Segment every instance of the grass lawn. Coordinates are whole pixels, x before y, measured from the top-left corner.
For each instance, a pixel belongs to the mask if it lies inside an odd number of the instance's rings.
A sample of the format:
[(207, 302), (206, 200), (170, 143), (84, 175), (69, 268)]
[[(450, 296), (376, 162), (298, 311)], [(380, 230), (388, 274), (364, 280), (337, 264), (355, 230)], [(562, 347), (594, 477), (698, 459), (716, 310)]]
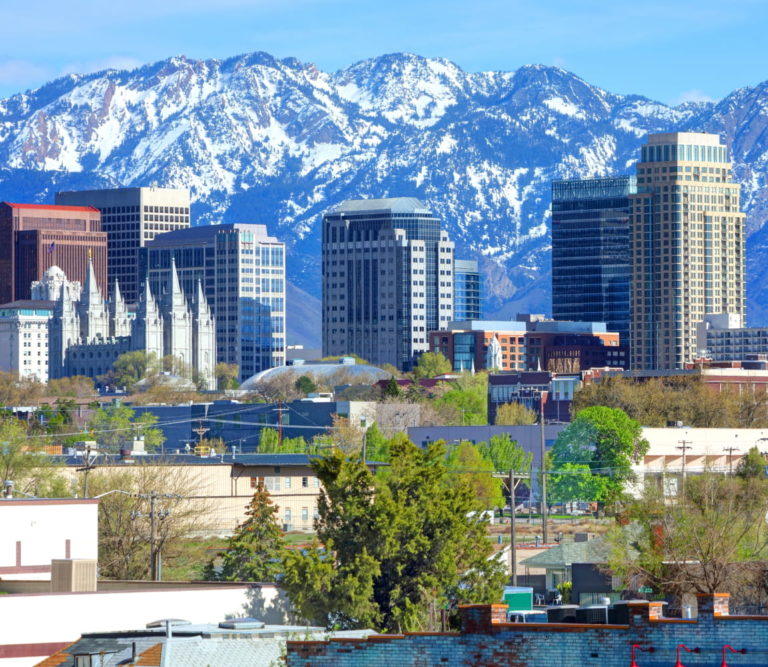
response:
[[(204, 566), (221, 551), (226, 548), (227, 539), (214, 537), (206, 539), (196, 538), (183, 540), (162, 554), (162, 579), (168, 581), (187, 581), (202, 580)], [(292, 532), (284, 535), (285, 544), (290, 547), (296, 547), (311, 543), (315, 536), (314, 533), (306, 533)]]

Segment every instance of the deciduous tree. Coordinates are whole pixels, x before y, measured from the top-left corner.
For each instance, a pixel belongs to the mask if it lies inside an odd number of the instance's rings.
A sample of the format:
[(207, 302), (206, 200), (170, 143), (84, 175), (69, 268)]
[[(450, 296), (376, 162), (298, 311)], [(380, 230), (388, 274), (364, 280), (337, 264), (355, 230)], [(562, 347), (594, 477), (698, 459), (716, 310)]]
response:
[(528, 425), (536, 423), (537, 419), (537, 415), (534, 411), (519, 403), (513, 402), (500, 405), (497, 409), (495, 420), (495, 425)]
[(640, 461), (647, 451), (649, 446), (647, 441), (642, 437), (642, 428), (639, 423), (628, 417), (626, 413), (619, 409), (595, 406), (580, 411), (568, 427), (561, 431), (552, 449), (553, 465), (556, 470), (569, 463), (589, 466), (591, 472), (605, 478), (601, 486), (604, 496), (598, 500), (605, 501), (617, 500), (621, 498), (627, 481), (634, 478), (632, 465)]
[(99, 443), (99, 447), (111, 452), (116, 452), (123, 448), (130, 448), (135, 437), (143, 437), (145, 446), (148, 450), (155, 449), (163, 444), (165, 437), (162, 430), (154, 427), (158, 420), (156, 415), (146, 412), (137, 417), (134, 410), (124, 405), (114, 405), (97, 409), (88, 424), (88, 428), (95, 440)]
[(416, 365), (413, 371), (413, 375), (415, 379), (427, 378), (431, 378), (449, 373), (453, 370), (450, 362), (441, 352), (425, 352), (419, 357)]

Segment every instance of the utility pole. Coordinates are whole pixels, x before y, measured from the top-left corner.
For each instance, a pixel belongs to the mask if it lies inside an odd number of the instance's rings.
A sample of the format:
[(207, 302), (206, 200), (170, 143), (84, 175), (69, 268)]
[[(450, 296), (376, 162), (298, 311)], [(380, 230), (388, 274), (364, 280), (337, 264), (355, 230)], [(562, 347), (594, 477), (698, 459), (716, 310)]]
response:
[(543, 540), (544, 544), (548, 544), (548, 515), (547, 492), (546, 454), (544, 414), (544, 406), (547, 395), (546, 391), (539, 392), (540, 404), (540, 417), (539, 421), (540, 427), (540, 450), (541, 462), (540, 466), (541, 472), (542, 515)]
[(686, 473), (686, 454), (687, 450), (692, 448), (692, 442), (684, 439), (681, 440), (676, 448), (682, 450), (682, 475), (681, 492), (684, 492)]
[(155, 549), (156, 534), (155, 529), (155, 517), (156, 495), (153, 491), (150, 495), (150, 558), (151, 560), (150, 567), (151, 581), (157, 581), (157, 555)]
[(78, 472), (84, 472), (84, 481), (83, 498), (88, 498), (88, 476), (90, 471), (96, 468), (95, 462), (96, 456), (91, 457), (92, 451), (91, 446), (87, 444), (83, 457), (83, 466), (75, 470)]
[(724, 448), (724, 452), (728, 452), (729, 456), (728, 458), (729, 466), (729, 475), (732, 476), (733, 474), (733, 451), (741, 451), (736, 447), (731, 446)]
[(511, 520), (510, 523), (510, 568), (512, 585), (517, 586), (517, 558), (516, 549), (517, 545), (516, 538), (516, 490), (520, 482), (524, 479), (529, 479), (530, 475), (520, 473), (510, 470), (506, 475), (502, 473), (494, 474), (494, 477), (507, 478), (506, 482), (510, 495)]

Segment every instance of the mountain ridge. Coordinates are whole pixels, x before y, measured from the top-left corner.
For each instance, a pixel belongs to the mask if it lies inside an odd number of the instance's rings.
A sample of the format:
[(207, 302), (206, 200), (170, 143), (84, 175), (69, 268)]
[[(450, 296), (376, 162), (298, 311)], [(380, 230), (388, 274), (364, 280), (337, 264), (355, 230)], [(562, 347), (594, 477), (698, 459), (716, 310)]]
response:
[(630, 172), (646, 133), (662, 131), (714, 131), (724, 137), (731, 151), (748, 219), (749, 321), (768, 322), (768, 277), (760, 268), (766, 257), (768, 202), (765, 189), (768, 160), (768, 82), (737, 89), (721, 100), (670, 106), (639, 95), (615, 95), (559, 67), (527, 65), (512, 71), (466, 72), (448, 59), (396, 53), (363, 60), (333, 72), (324, 72), (311, 63), (256, 52), (223, 59), (199, 60), (176, 56), (130, 70), (110, 70), (84, 75), (68, 75), (0, 102), (0, 198), (23, 197), (30, 201), (52, 201), (55, 189), (150, 184), (191, 188), (194, 197), (193, 216), (197, 223), (248, 221), (267, 224), (271, 232), (286, 242), (290, 250), (289, 281), (315, 297), (319, 296), (319, 220), (323, 212), (345, 198), (417, 195), (440, 215), (457, 246), (457, 256), (479, 259), (488, 274), (487, 313), (512, 314), (510, 310), (548, 311), (550, 180), (561, 178), (605, 176)]

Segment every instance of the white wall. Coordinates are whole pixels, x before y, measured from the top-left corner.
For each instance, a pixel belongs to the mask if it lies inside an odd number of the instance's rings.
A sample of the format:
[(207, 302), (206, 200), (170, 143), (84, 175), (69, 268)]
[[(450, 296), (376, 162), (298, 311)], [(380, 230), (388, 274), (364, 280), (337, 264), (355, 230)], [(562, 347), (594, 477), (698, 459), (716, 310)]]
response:
[[(59, 642), (68, 644), (76, 640), (84, 633), (136, 629), (143, 629), (149, 622), (165, 618), (180, 618), (196, 623), (217, 623), (228, 617), (251, 615), (264, 619), (269, 617), (269, 610), (280, 596), (277, 587), (265, 586), (252, 589), (247, 585), (225, 587), (213, 586), (176, 590), (41, 594), (0, 596), (0, 656), (9, 645), (29, 645), (27, 652), (35, 653), (34, 645)], [(51, 652), (46, 652), (35, 657), (0, 659), (0, 667), (25, 667), (37, 664)]]
[[(50, 579), (51, 559), (98, 559), (98, 501), (87, 499), (0, 499), (0, 579)], [(20, 562), (17, 562), (17, 543), (20, 543), (21, 555)], [(69, 555), (67, 555), (67, 541), (69, 541)]]

